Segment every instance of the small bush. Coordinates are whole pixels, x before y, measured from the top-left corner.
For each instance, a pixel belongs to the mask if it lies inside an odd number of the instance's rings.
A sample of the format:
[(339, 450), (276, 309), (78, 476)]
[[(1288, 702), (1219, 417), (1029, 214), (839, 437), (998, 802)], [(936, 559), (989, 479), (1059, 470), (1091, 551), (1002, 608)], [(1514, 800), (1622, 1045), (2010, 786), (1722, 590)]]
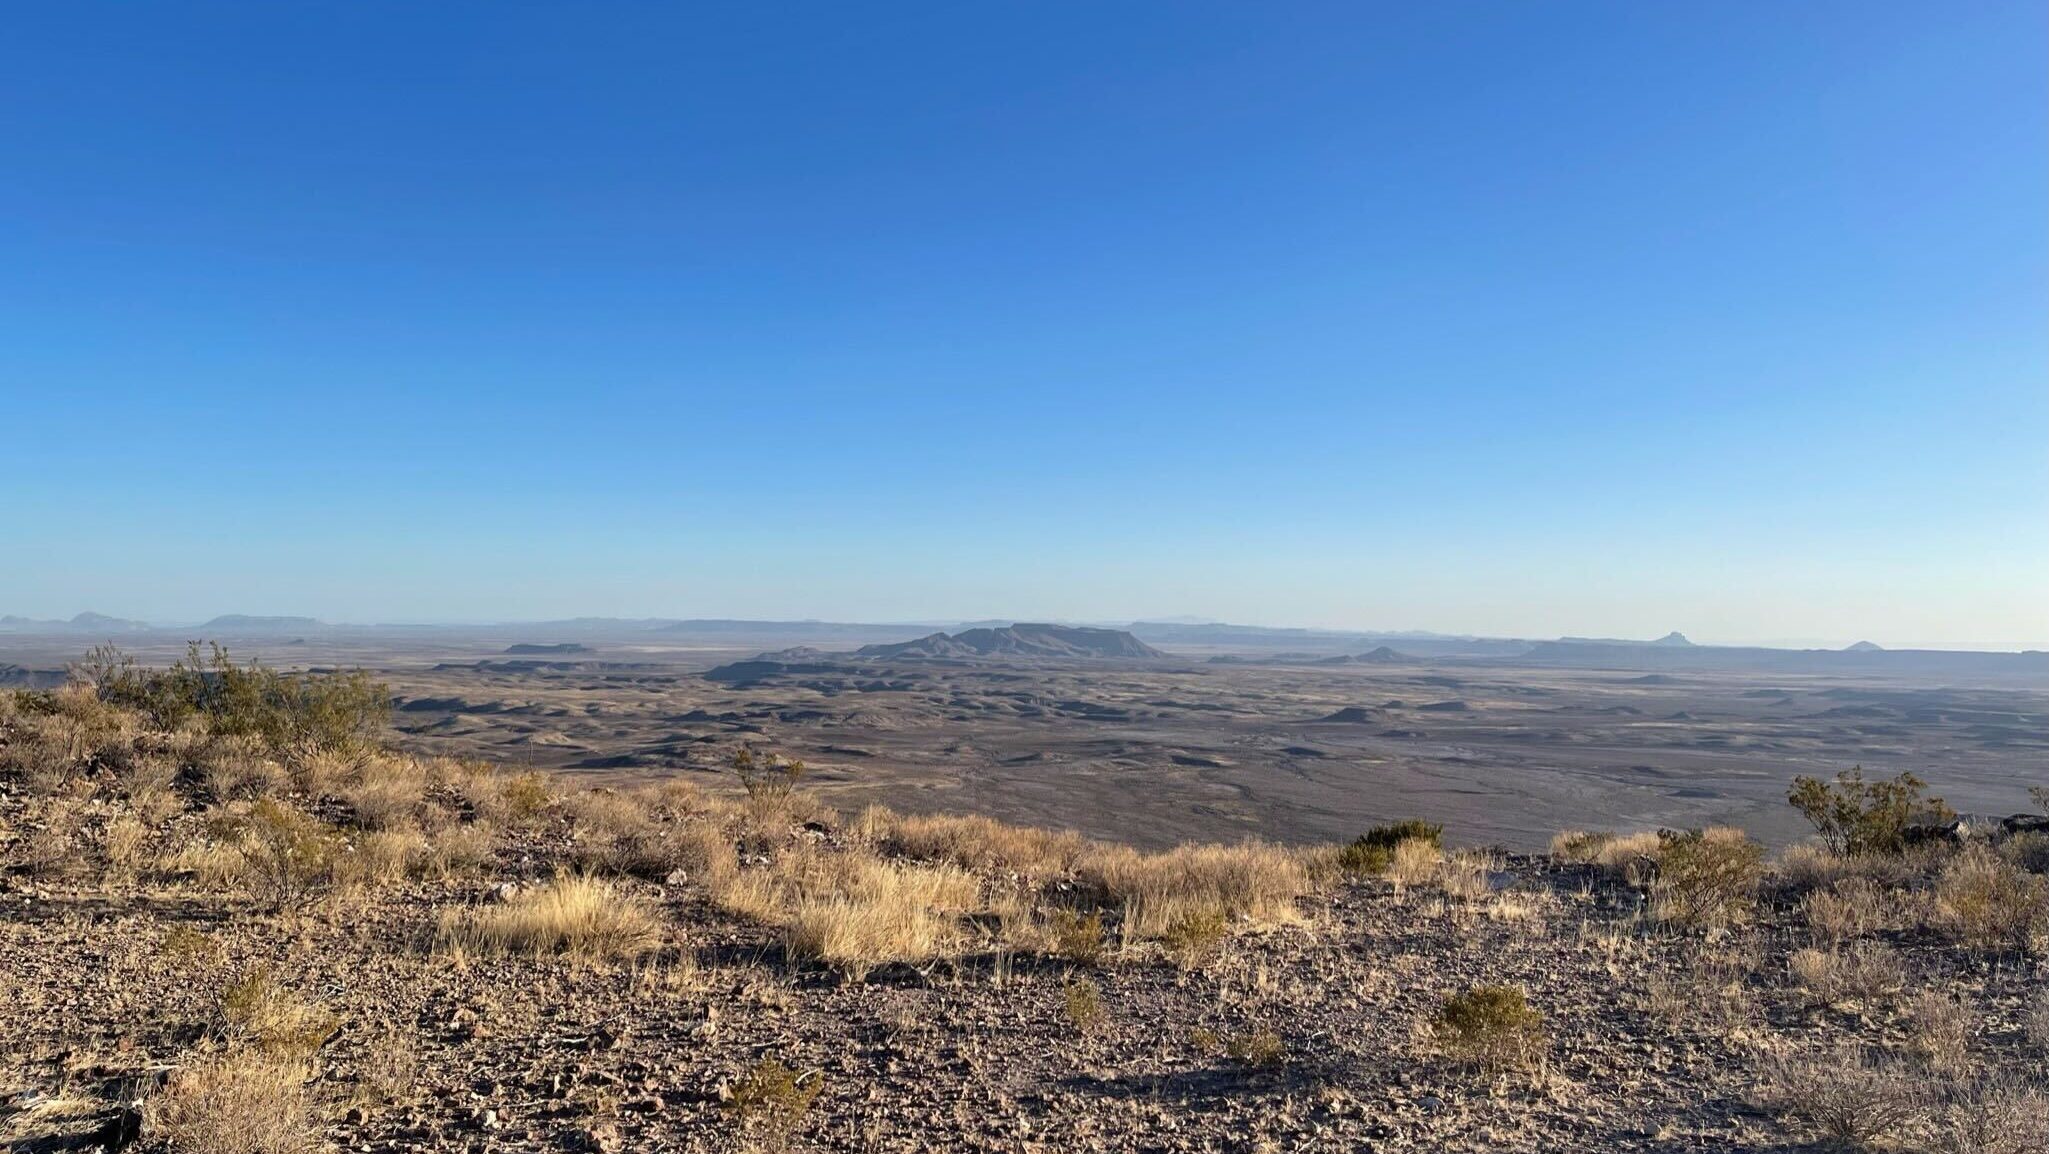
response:
[(1191, 969), (1199, 966), (1215, 957), (1228, 935), (1228, 923), (1222, 909), (1197, 907), (1183, 910), (1170, 920), (1160, 939), (1181, 967)]
[(1907, 828), (1917, 823), (1951, 820), (1956, 814), (1941, 799), (1926, 796), (1927, 785), (1909, 771), (1890, 779), (1866, 782), (1860, 765), (1841, 773), (1833, 784), (1808, 776), (1796, 777), (1787, 799), (1813, 825), (1830, 851), (1839, 855), (1899, 853), (1905, 848)]
[(1479, 985), (1445, 996), (1433, 1021), (1439, 1043), (1454, 1059), (1489, 1070), (1529, 1067), (1540, 1058), (1545, 1044), (1543, 1016), (1529, 1005), (1522, 990), (1509, 986)]
[(1095, 967), (1101, 964), (1107, 948), (1101, 911), (1092, 911), (1085, 916), (1068, 909), (1056, 909), (1050, 921), (1055, 953), (1081, 966)]
[(173, 1071), (161, 1090), (144, 1101), (145, 1133), (163, 1140), (167, 1149), (215, 1154), (304, 1154), (317, 1146), (304, 1087), (304, 1072), (296, 1065), (278, 1062), (256, 1053), (244, 1052), (226, 1055)]
[(799, 782), (808, 772), (804, 762), (775, 754), (757, 755), (750, 749), (743, 747), (732, 754), (731, 765), (750, 801), (761, 807), (773, 808), (788, 800)]
[(1393, 862), (1396, 848), (1404, 842), (1417, 841), (1441, 851), (1442, 826), (1417, 819), (1405, 819), (1396, 822), (1375, 826), (1357, 838), (1342, 851), (1339, 861), (1342, 868), (1356, 876), (1377, 876), (1385, 873)]
[(246, 871), (245, 879), (253, 896), (275, 909), (300, 908), (324, 894), (333, 882), (336, 859), (343, 843), (337, 830), (309, 816), (267, 797), (257, 802), (239, 826)]
[(1925, 1083), (1900, 1066), (1848, 1049), (1819, 1057), (1782, 1058), (1767, 1064), (1759, 1089), (1759, 1101), (1791, 1128), (1855, 1150), (1865, 1150), (1902, 1134), (1926, 1109)]
[(1747, 917), (1763, 874), (1763, 847), (1738, 830), (1717, 827), (1704, 830), (1662, 833), (1657, 873), (1650, 892), (1653, 916), (1662, 922), (1693, 927), (1719, 928)]
[(274, 750), (359, 748), (372, 744), (390, 717), (391, 699), (388, 689), (361, 671), (284, 674), (253, 661), (241, 666), (217, 643), (204, 655), (198, 642), (192, 642), (184, 659), (163, 670), (144, 669), (109, 646), (89, 653), (85, 675), (102, 701), (142, 711), (158, 729), (173, 730), (192, 717), (203, 717), (214, 734), (259, 737)]
[(761, 1129), (772, 1144), (780, 1146), (797, 1129), (823, 1088), (823, 1074), (817, 1070), (798, 1072), (771, 1058), (764, 1058), (732, 1086), (724, 1107), (745, 1126)]
[(323, 1008), (305, 1000), (276, 983), (265, 965), (252, 968), (228, 986), (221, 997), (219, 1013), (222, 1032), (228, 1039), (252, 1044), (269, 1058), (290, 1062), (303, 1062), (319, 1051), (333, 1034), (339, 1020)]
[(1107, 1013), (1098, 984), (1092, 979), (1078, 974), (1069, 976), (1063, 983), (1063, 1006), (1068, 1020), (1080, 1034), (1093, 1034), (1107, 1022)]
[(2040, 876), (2024, 873), (1981, 846), (1971, 846), (1945, 865), (1935, 884), (1929, 924), (1961, 946), (1988, 954), (2024, 950), (2049, 922), (2049, 883)]
[(1287, 1061), (1288, 1050), (1285, 1042), (1278, 1033), (1268, 1029), (1261, 1029), (1222, 1038), (1222, 1047), (1226, 1055), (1245, 1066), (1261, 1069), (1271, 1069), (1282, 1065)]

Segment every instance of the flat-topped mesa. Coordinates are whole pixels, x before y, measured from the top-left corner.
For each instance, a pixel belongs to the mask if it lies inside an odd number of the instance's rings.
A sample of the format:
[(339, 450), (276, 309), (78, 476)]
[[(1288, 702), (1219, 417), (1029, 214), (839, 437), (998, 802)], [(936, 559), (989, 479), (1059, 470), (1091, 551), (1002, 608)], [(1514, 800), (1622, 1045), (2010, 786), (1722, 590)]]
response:
[(951, 635), (939, 632), (908, 642), (864, 646), (855, 652), (860, 657), (957, 658), (1000, 656), (1097, 659), (1158, 659), (1167, 656), (1124, 630), (1019, 622), (1007, 627), (970, 629)]

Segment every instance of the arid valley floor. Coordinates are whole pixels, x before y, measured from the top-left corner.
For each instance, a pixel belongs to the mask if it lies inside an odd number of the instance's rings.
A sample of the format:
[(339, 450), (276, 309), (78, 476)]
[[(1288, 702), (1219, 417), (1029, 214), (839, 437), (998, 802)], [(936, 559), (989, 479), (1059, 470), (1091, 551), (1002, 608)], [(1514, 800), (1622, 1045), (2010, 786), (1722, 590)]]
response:
[[(1920, 1154), (2040, 1154), (2049, 1138), (2049, 816), (1906, 839), (1907, 795), (1840, 791), (1854, 813), (1826, 844), (1786, 800), (1791, 781), (1863, 765), (1874, 783), (1910, 769), (1967, 814), (2041, 813), (2049, 697), (2029, 669), (1971, 672), (1684, 668), (1714, 655), (1642, 656), (1649, 668), (1565, 667), (1498, 653), (1373, 656), (1216, 648), (1139, 660), (847, 657), (870, 637), (565, 638), (556, 633), (239, 639), (232, 648), (280, 670), (367, 668), (379, 685), (332, 673), (62, 674), (69, 637), (0, 639), (16, 687), (0, 695), (0, 1150), (308, 1154), (312, 1151), (1468, 1151), (1911, 1151)], [(126, 638), (147, 665), (176, 657), (171, 638)]]
[[(1333, 665), (1279, 651), (1187, 649), (1160, 661), (844, 659), (856, 640), (790, 627), (760, 634), (606, 635), (563, 643), (564, 630), (349, 634), (292, 645), (275, 633), (232, 640), (236, 652), (286, 666), (338, 665), (371, 669), (398, 695), (394, 736), (403, 749), (571, 772), (596, 782), (641, 782), (673, 776), (716, 785), (733, 751), (746, 744), (803, 758), (814, 770), (809, 785), (842, 808), (878, 801), (907, 811), (973, 813), (1150, 845), (1256, 836), (1290, 842), (1342, 840), (1375, 821), (1426, 814), (1458, 842), (1539, 850), (1558, 829), (1738, 825), (1776, 846), (1806, 831), (1783, 801), (1795, 774), (1830, 775), (1857, 764), (1881, 774), (1914, 771), (1964, 813), (2004, 814), (2023, 807), (2049, 756), (2049, 677), (2031, 671), (1931, 673), (1877, 666), (1838, 673), (1768, 669), (1557, 668), (1495, 655), (1422, 657)], [(0, 636), (0, 664), (59, 671), (80, 645), (71, 639), (13, 643)], [(707, 680), (705, 672), (791, 646), (816, 649), (748, 680)], [(149, 659), (172, 660), (176, 644), (130, 646)], [(576, 653), (507, 653), (516, 646), (577, 645)]]

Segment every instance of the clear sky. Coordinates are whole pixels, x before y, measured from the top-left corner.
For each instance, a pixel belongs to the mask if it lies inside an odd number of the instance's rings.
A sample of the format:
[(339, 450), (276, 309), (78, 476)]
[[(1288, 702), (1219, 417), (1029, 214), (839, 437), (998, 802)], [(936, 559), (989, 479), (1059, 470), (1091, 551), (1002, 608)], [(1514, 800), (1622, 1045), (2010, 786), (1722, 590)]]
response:
[(9, 12), (0, 66), (0, 612), (193, 620), (223, 612), (300, 613), (346, 621), (665, 615), (862, 619), (1211, 617), (1256, 623), (1756, 640), (2049, 643), (2049, 5), (2018, 3), (1623, 3), (429, 4), (35, 4)]

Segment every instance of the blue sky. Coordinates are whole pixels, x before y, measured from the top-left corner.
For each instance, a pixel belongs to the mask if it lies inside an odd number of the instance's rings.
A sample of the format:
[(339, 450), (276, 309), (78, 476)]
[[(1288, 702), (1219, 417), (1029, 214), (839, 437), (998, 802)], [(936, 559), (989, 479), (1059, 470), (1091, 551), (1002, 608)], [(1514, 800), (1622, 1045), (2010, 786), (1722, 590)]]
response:
[(1698, 639), (2049, 643), (2049, 8), (2038, 4), (1049, 4), (992, 5), (56, 4), (12, 12), (0, 54), (0, 409), (7, 458), (0, 612), (67, 616), (83, 608), (170, 621), (241, 610), (367, 621), (617, 614), (904, 619), (1201, 615), (1243, 621), (1539, 635), (1688, 633)]

